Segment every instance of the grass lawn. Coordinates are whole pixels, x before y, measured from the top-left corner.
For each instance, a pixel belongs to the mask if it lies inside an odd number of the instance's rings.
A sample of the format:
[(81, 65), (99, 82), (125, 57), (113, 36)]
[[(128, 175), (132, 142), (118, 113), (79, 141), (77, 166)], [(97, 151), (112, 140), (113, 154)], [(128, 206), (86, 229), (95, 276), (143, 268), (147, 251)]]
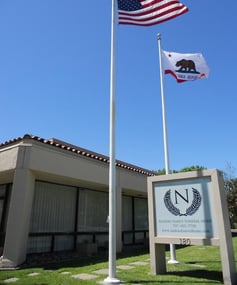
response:
[[(171, 285), (181, 285), (200, 284), (204, 285), (223, 284), (220, 254), (219, 247), (209, 246), (189, 246), (175, 250), (177, 258), (181, 263), (177, 265), (167, 264), (167, 273), (162, 275), (155, 276), (150, 273), (149, 254), (145, 252), (134, 252), (132, 257), (124, 254), (117, 257), (117, 278), (125, 284), (139, 284), (152, 285), (156, 284)], [(97, 256), (99, 257), (74, 261), (61, 262), (56, 264), (47, 264), (32, 268), (5, 271), (7, 270), (0, 271), (0, 284), (33, 285), (74, 285), (78, 284), (93, 285), (100, 283), (106, 278), (108, 273), (105, 272), (108, 268), (107, 256)], [(233, 240), (233, 242), (236, 260), (237, 260), (237, 236)], [(87, 278), (89, 274), (93, 279), (79, 279), (80, 276)], [(7, 281), (15, 281), (11, 283), (7, 283)], [(170, 255), (168, 250), (167, 257)]]

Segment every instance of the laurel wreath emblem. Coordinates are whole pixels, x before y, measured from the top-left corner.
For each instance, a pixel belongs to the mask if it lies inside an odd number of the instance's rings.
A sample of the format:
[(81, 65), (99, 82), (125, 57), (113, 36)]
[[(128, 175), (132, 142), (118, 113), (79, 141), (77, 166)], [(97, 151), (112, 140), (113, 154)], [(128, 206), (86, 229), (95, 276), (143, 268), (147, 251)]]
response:
[(193, 200), (191, 206), (187, 208), (185, 213), (181, 213), (179, 209), (172, 203), (171, 196), (171, 190), (168, 190), (165, 195), (164, 198), (164, 202), (166, 207), (173, 215), (178, 216), (190, 216), (194, 214), (199, 208), (201, 204), (201, 200), (202, 200), (201, 196), (197, 189), (193, 188), (192, 187), (193, 195)]

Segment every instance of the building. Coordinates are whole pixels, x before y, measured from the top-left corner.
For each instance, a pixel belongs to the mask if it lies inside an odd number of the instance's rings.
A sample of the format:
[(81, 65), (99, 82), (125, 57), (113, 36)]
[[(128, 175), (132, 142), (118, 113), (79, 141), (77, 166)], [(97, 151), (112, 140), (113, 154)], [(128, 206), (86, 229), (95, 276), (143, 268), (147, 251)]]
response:
[[(26, 135), (0, 144), (0, 254), (1, 258), (0, 267), (16, 267), (25, 261), (27, 254), (34, 253), (79, 250), (84, 250), (91, 245), (101, 248), (106, 247), (108, 243), (108, 206), (109, 158), (105, 156), (64, 142), (56, 139), (43, 139), (39, 137), (30, 135)], [(142, 243), (148, 238), (147, 187), (147, 176), (153, 176), (154, 172), (120, 161), (116, 161), (117, 225), (117, 252), (121, 251), (124, 245), (130, 245)]]

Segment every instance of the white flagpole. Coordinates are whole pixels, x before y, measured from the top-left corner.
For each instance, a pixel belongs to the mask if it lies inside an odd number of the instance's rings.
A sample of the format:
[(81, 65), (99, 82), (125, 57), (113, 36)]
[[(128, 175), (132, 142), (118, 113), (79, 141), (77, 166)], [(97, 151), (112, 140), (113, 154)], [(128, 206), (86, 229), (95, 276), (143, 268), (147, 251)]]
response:
[(111, 51), (110, 74), (110, 153), (109, 176), (109, 269), (108, 267), (109, 272), (108, 277), (104, 279), (104, 283), (109, 284), (121, 283), (116, 277), (116, 170), (115, 147), (115, 0), (112, 0), (111, 30)]
[[(168, 143), (167, 133), (166, 114), (165, 100), (164, 89), (164, 77), (162, 60), (161, 43), (161, 34), (157, 34), (158, 42), (159, 54), (160, 72), (161, 92), (162, 113), (163, 132), (164, 148), (165, 167), (166, 175), (168, 175), (170, 171), (169, 162)], [(170, 260), (167, 262), (171, 264), (175, 264), (179, 263), (176, 259), (175, 246), (174, 244), (170, 244)]]

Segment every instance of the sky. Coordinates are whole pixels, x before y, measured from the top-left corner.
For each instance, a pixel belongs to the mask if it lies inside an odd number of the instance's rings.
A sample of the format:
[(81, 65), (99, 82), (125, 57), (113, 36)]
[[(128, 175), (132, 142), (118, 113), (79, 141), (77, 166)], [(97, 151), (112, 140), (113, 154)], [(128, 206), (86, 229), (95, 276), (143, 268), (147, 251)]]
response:
[[(161, 33), (163, 50), (181, 53), (202, 53), (210, 69), (209, 78), (191, 82), (177, 83), (171, 75), (164, 75), (168, 144), (170, 169), (175, 170), (194, 165), (229, 171), (237, 177), (236, 129), (237, 117), (236, 71), (237, 57), (236, 20), (237, 1), (226, 0), (223, 5), (215, 0), (185, 0), (180, 1), (189, 8), (189, 12), (176, 18), (155, 26), (147, 27), (116, 25), (116, 77), (115, 154), (117, 159), (151, 170), (164, 169), (164, 155), (157, 33)], [(46, 139), (53, 137), (104, 155), (109, 155), (110, 77), (111, 1), (107, 0), (94, 1), (70, 0), (0, 0), (0, 96), (1, 112), (0, 143), (29, 134)]]

